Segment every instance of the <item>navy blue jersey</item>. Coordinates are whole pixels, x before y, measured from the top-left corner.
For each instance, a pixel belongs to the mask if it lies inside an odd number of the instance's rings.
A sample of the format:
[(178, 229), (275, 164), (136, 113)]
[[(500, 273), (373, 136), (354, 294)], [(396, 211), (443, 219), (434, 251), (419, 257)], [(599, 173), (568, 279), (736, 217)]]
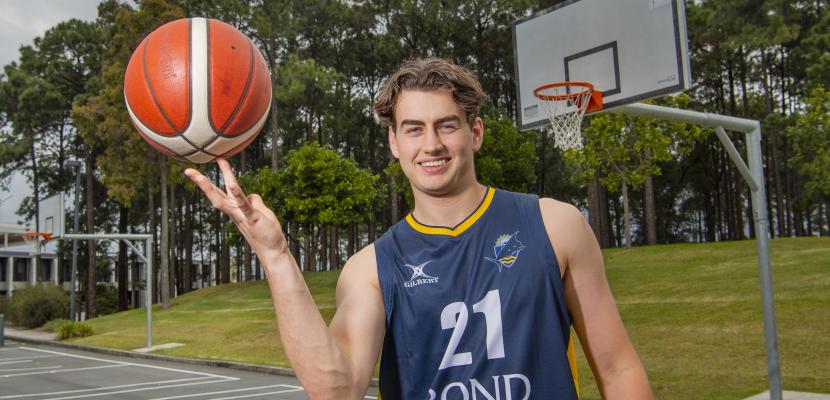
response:
[(381, 358), (380, 391), (382, 400), (411, 399), (577, 399), (577, 379), (570, 317), (565, 305), (560, 270), (542, 220), (538, 197), (490, 188), (478, 208), (463, 222), (454, 228), (431, 227), (421, 224), (411, 215), (394, 226), (375, 242), (378, 272), (386, 312), (386, 331)]

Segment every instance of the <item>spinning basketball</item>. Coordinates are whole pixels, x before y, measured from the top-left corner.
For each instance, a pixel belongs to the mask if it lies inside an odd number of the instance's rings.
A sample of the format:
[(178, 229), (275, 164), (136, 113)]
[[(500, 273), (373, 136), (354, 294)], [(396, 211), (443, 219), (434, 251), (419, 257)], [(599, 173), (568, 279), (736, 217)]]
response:
[(124, 86), (125, 100), (131, 120), (139, 134), (156, 149), (177, 159), (200, 163), (208, 162), (218, 157), (228, 157), (240, 151), (254, 139), (265, 123), (271, 103), (271, 85), (269, 69), (261, 53), (246, 36), (228, 24), (214, 19), (191, 18), (177, 20), (164, 25), (149, 34), (133, 53), (126, 70)]

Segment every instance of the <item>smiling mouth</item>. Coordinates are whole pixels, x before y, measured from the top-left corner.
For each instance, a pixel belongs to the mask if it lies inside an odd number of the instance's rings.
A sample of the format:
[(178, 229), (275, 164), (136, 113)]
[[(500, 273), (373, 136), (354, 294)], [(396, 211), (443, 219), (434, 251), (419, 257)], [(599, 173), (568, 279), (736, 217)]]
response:
[(448, 160), (446, 159), (441, 159), (437, 160), (434, 160), (417, 163), (420, 165), (424, 167), (437, 167), (442, 166), (448, 162)]

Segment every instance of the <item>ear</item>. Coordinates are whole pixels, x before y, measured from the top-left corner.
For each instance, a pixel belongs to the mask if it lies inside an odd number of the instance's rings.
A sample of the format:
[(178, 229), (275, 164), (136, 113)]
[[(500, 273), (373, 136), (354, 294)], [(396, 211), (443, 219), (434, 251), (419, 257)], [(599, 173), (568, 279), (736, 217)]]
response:
[(390, 125), (388, 128), (388, 135), (389, 147), (392, 154), (395, 159), (399, 159), (399, 154), (397, 146), (397, 140), (394, 128)]
[(476, 153), (481, 147), (483, 143), (484, 131), (483, 121), (480, 117), (476, 117), (471, 127), (472, 132), (473, 136), (473, 148)]

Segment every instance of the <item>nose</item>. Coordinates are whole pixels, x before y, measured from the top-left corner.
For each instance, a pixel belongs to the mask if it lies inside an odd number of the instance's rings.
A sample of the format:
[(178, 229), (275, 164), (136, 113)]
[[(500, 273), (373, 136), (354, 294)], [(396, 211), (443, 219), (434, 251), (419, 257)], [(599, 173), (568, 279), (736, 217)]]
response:
[(426, 129), (426, 133), (424, 136), (424, 142), (422, 148), (425, 153), (433, 153), (440, 152), (444, 147), (442, 140), (436, 129), (430, 127)]

